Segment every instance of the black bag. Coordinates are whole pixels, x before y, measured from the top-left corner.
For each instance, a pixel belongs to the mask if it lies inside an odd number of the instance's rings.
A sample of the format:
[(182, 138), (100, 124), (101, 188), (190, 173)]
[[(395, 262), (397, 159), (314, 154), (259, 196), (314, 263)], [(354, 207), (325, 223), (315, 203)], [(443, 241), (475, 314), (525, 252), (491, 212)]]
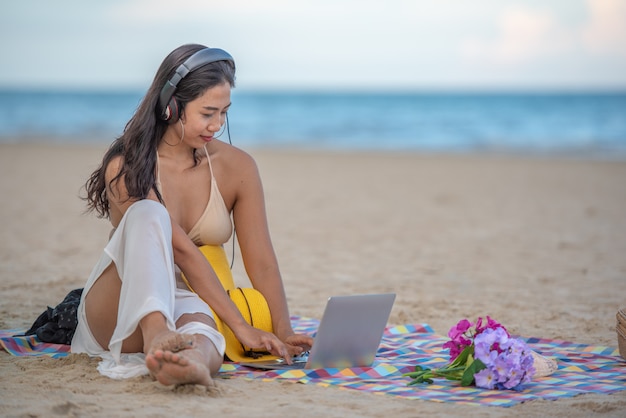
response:
[(35, 321), (31, 327), (24, 335), (35, 335), (43, 342), (70, 345), (77, 326), (77, 312), (83, 288), (73, 290), (67, 294), (63, 301), (54, 308), (48, 307)]

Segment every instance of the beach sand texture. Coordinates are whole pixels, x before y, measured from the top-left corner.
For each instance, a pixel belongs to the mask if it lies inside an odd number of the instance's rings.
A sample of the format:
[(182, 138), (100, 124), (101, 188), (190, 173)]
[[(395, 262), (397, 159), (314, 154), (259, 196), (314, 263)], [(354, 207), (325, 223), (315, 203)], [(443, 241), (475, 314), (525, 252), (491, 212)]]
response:
[[(514, 334), (617, 347), (615, 313), (626, 306), (626, 162), (557, 158), (366, 153), (339, 153), (251, 150), (259, 165), (264, 184), (270, 226), (292, 314), (319, 318), (329, 295), (394, 291), (398, 295), (388, 324), (427, 323), (442, 335), (461, 318), (489, 315), (504, 324)], [(0, 416), (102, 416), (165, 417), (223, 415), (231, 416), (374, 417), (405, 416), (623, 416), (626, 406), (626, 391), (608, 395), (585, 395), (557, 401), (534, 401), (510, 408), (465, 406), (413, 400), (279, 381), (265, 382), (240, 379), (217, 379), (217, 389), (209, 394), (197, 387), (175, 392), (144, 377), (119, 382), (102, 376), (96, 371), (97, 359), (74, 355), (61, 360), (15, 358), (2, 351), (0, 355)], [(84, 214), (84, 203), (78, 197), (85, 179), (98, 164), (105, 149), (101, 146), (0, 144), (0, 290), (1, 328), (29, 327), (46, 306), (58, 304), (68, 291), (83, 285), (106, 242), (110, 225), (91, 214)], [(236, 252), (234, 273), (238, 284), (247, 285), (240, 257)]]

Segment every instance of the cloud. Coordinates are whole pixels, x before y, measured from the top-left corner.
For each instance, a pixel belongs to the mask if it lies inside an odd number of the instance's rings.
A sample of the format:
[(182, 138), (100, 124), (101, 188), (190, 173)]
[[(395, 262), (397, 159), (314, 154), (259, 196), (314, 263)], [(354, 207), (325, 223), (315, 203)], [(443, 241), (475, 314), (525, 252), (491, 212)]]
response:
[(586, 0), (586, 5), (588, 18), (580, 22), (566, 22), (563, 16), (545, 9), (515, 6), (507, 9), (495, 19), (496, 30), (494, 37), (472, 37), (463, 42), (460, 54), (470, 63), (486, 63), (503, 68), (515, 68), (516, 66), (537, 64), (542, 60), (553, 60), (557, 57), (566, 57), (572, 61), (576, 57), (580, 60), (588, 59), (590, 55), (603, 55), (611, 58), (626, 57), (626, 3), (622, 0)]
[(590, 11), (590, 21), (582, 31), (582, 39), (586, 48), (591, 52), (598, 54), (616, 54), (626, 58), (626, 2), (622, 0), (586, 0)]
[(547, 12), (518, 7), (506, 10), (498, 19), (496, 24), (497, 28), (496, 37), (491, 39), (471, 38), (462, 43), (461, 54), (471, 62), (479, 62), (498, 65), (505, 67), (510, 67), (534, 61), (556, 53), (561, 53), (571, 48), (572, 34), (553, 16)]

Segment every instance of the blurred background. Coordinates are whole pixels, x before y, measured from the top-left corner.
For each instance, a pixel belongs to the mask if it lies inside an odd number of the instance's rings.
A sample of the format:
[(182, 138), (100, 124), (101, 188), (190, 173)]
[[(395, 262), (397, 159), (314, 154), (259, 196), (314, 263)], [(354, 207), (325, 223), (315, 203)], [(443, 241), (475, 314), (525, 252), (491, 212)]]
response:
[(109, 0), (105, 2), (27, 0), (3, 4), (0, 26), (0, 142), (110, 143), (122, 130), (133, 113), (164, 56), (183, 43), (199, 43), (228, 50), (237, 62), (238, 72), (229, 119), (232, 142), (240, 147), (348, 150), (378, 150), (458, 153), (491, 152), (626, 157), (626, 2), (622, 0), (477, 0), (471, 1), (371, 0), (228, 0)]

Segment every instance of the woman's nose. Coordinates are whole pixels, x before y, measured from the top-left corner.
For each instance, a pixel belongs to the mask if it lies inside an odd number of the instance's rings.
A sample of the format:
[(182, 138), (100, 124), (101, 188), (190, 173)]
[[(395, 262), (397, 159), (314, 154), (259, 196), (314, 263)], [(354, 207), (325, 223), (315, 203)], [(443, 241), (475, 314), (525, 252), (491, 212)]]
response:
[(210, 122), (208, 127), (210, 131), (216, 132), (220, 130), (224, 124), (225, 122), (225, 115), (220, 114), (220, 115), (214, 118), (212, 118)]

